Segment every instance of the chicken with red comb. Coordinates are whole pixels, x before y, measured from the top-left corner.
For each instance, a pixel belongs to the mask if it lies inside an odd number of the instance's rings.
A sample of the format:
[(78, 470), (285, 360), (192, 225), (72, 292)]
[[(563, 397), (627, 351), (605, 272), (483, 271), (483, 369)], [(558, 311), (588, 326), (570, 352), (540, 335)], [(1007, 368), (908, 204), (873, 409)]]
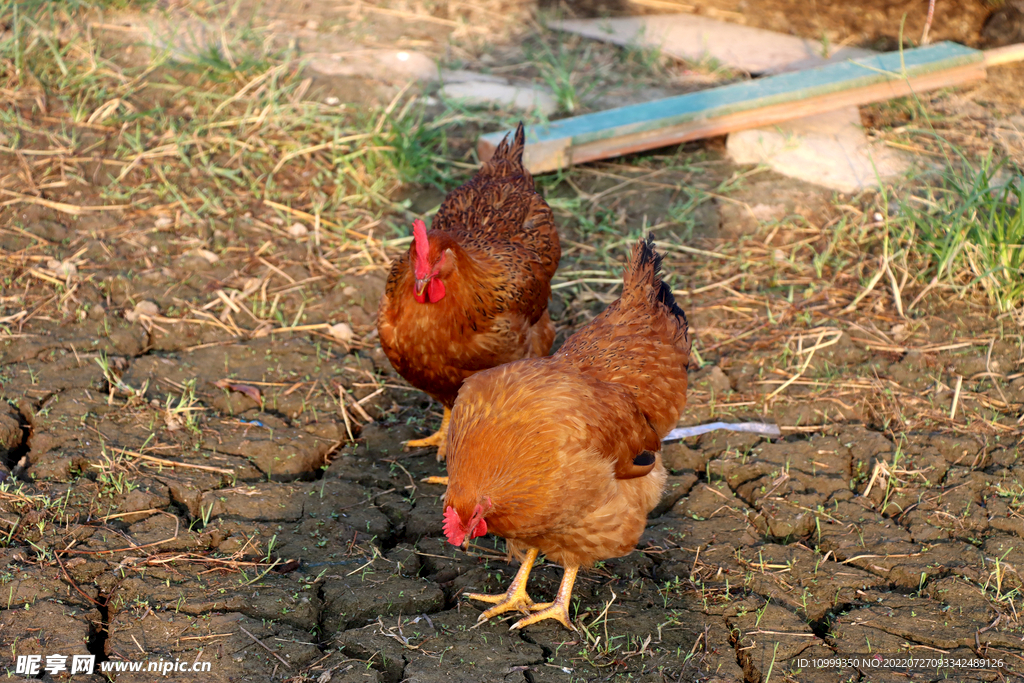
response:
[(414, 244), (416, 252), (414, 271), (415, 284), (414, 289), (414, 298), (418, 303), (437, 302), (441, 301), (445, 295), (445, 286), (442, 278), (438, 276), (441, 270), (445, 265), (445, 259), (454, 258), (448, 251), (442, 255), (436, 266), (432, 267), (429, 256), (430, 252), (430, 246), (426, 226), (423, 220), (417, 219), (413, 222), (414, 232)]
[[(659, 501), (668, 475), (660, 457), (661, 440), (675, 425), (685, 404), (690, 343), (685, 315), (676, 304), (670, 288), (657, 276), (661, 261), (650, 240), (640, 240), (623, 277), (622, 297), (570, 338), (552, 357), (521, 360), (472, 375), (464, 382), (453, 409), (448, 434), (448, 487), (444, 502), (445, 534), (450, 543), (466, 546), (469, 538), (491, 532), (505, 538), (510, 551), (523, 562), (507, 592), (497, 595), (469, 594), (469, 598), (496, 604), (479, 616), (481, 621), (514, 609), (530, 614), (512, 626), (517, 629), (544, 619), (555, 619), (570, 629), (569, 600), (578, 569), (600, 560), (626, 555), (635, 548), (649, 513)], [(566, 569), (555, 601), (535, 605), (525, 590), (531, 567), (541, 551)]]
[(407, 447), (437, 447), (438, 460), (444, 459), (450, 412), (463, 381), (476, 372), (520, 359), (548, 355), (556, 332), (547, 311), (551, 279), (560, 261), (560, 244), (552, 213), (522, 163), (526, 135), (521, 123), (512, 140), (507, 137), (471, 180), (445, 197), (429, 229), (419, 218), (413, 223), (413, 241), (408, 251), (394, 261), (378, 311), (378, 329), (382, 348), (399, 375), (443, 405), (444, 413), (440, 429), (432, 436), (407, 442)]
[(484, 536), (487, 532), (487, 524), (484, 518), (486, 512), (482, 504), (478, 504), (473, 511), (468, 522), (464, 523), (453, 507), (449, 506), (445, 511), (443, 529), (446, 537), (452, 545), (465, 546), (473, 538)]

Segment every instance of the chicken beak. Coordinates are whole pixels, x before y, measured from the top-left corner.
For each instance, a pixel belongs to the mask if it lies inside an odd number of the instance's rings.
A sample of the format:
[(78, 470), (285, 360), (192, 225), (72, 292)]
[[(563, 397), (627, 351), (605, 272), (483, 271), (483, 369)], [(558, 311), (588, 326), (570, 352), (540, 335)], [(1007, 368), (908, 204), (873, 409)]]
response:
[(430, 280), (430, 277), (424, 279), (416, 278), (415, 281), (415, 294), (418, 296), (422, 296)]

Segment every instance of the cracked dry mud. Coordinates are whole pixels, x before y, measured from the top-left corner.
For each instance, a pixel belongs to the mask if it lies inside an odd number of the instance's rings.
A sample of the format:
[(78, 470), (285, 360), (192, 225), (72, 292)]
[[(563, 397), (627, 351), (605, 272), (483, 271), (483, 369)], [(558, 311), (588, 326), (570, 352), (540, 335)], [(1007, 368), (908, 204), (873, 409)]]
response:
[[(288, 222), (256, 200), (201, 222), (156, 209), (71, 216), (5, 200), (0, 211), (0, 350), (0, 678), (14, 680), (14, 655), (93, 654), (101, 661), (209, 661), (210, 673), (166, 676), (171, 680), (367, 683), (640, 681), (664, 682), (1024, 681), (1024, 630), (1021, 619), (1024, 561), (1024, 475), (1020, 415), (1024, 407), (1024, 342), (1014, 321), (970, 300), (924, 299), (909, 320), (897, 316), (883, 281), (852, 314), (841, 313), (875, 270), (816, 271), (834, 225), (828, 195), (806, 184), (730, 166), (712, 141), (577, 171), (581, 197), (601, 196), (613, 233), (584, 233), (576, 218), (556, 209), (565, 249), (561, 270), (607, 268), (624, 250), (597, 253), (591, 244), (669, 221), (672, 204), (736, 179), (729, 198), (696, 201), (692, 244), (722, 259), (669, 251), (665, 262), (698, 340), (686, 421), (769, 420), (783, 427), (781, 440), (718, 432), (664, 448), (670, 482), (635, 552), (580, 573), (571, 610), (578, 634), (547, 621), (510, 634), (513, 615), (474, 628), (482, 606), (461, 599), (463, 592), (502, 592), (516, 572), (498, 539), (482, 537), (468, 554), (443, 541), (439, 488), (419, 480), (444, 471), (431, 452), (405, 453), (400, 443), (436, 428), (440, 410), (393, 373), (372, 333), (390, 249), (373, 240), (288, 235)], [(892, 18), (861, 8), (794, 13), (788, 0), (745, 13), (751, 24), (844, 42), (851, 29), (826, 15), (854, 11), (867, 24), (892, 28)], [(558, 290), (551, 306), (559, 341), (616, 297), (613, 285)], [(1002, 660), (1002, 668), (918, 668), (913, 674), (876, 667), (808, 667), (800, 661), (843, 658), (871, 661), (876, 656)], [(270, 10), (281, 24), (333, 24), (341, 4), (243, 1)], [(972, 98), (1020, 113), (1020, 67), (1000, 67)], [(387, 105), (400, 87), (346, 76), (324, 85), (340, 101)], [(415, 15), (390, 29), (380, 13), (368, 15), (382, 46), (411, 35), (418, 49), (447, 35)], [(982, 3), (964, 12), (939, 10), (933, 35), (974, 43)], [(532, 573), (528, 591), (536, 601), (555, 595), (562, 568), (543, 562)], [(94, 186), (69, 173), (54, 199), (101, 205)], [(420, 216), (441, 201), (436, 187), (407, 188), (409, 212)], [(42, 264), (75, 256), (78, 273), (61, 283)], [(517, 45), (497, 45), (506, 64), (530, 62)], [(120, 672), (114, 681), (150, 683), (154, 675)], [(353, 338), (331, 336), (325, 324), (350, 324)], [(4, 163), (19, 174), (25, 159), (4, 153)], [(475, 14), (467, 25), (494, 40)], [(99, 674), (69, 680), (107, 681)]]
[[(242, 222), (222, 233), (224, 259), (188, 271), (179, 257), (197, 228), (179, 225), (177, 235), (156, 232), (142, 219), (125, 228), (92, 227), (93, 274), (72, 285), (80, 315), (38, 316), (2, 342), (1, 459), (8, 476), (0, 504), (0, 652), (23, 654), (94, 654), (103, 659), (211, 661), (211, 680), (397, 681), (806, 681), (909, 680), (897, 670), (801, 667), (800, 659), (891, 655), (1002, 659), (1003, 669), (920, 669), (912, 680), (1012, 680), (1024, 670), (1017, 604), (1024, 566), (1024, 470), (1016, 437), (910, 429), (896, 440), (873, 419), (885, 391), (849, 399), (839, 378), (823, 390), (794, 385), (795, 400), (773, 404), (767, 415), (788, 429), (773, 443), (750, 435), (717, 433), (664, 448), (672, 477), (637, 551), (582, 573), (573, 598), (578, 635), (547, 622), (510, 634), (507, 620), (474, 627), (480, 608), (459, 599), (463, 591), (503, 591), (517, 567), (506, 562), (501, 542), (488, 536), (468, 554), (443, 542), (438, 488), (418, 481), (442, 470), (430, 452), (404, 453), (400, 443), (434, 425), (427, 400), (396, 377), (373, 342), (372, 319), (383, 271), (285, 265), (306, 258), (307, 247), (284, 238), (272, 223)], [(805, 377), (875, 376), (911, 388), (926, 385), (929, 367), (966, 375), (977, 367), (1019, 367), (1020, 348), (1000, 341), (980, 360), (975, 349), (919, 355), (872, 352), (853, 332), (823, 352)], [(178, 311), (216, 299), (210, 289), (242, 289), (265, 281), (290, 322), (303, 307), (303, 324), (347, 321), (357, 334), (349, 346), (315, 330), (236, 335), (220, 316), (181, 321)], [(723, 354), (694, 374), (689, 421), (709, 420), (729, 404), (747, 405), (779, 385), (763, 383), (772, 355)], [(168, 264), (130, 276), (122, 266), (159, 238)], [(698, 334), (718, 324), (716, 298), (684, 299)], [(1001, 395), (1019, 407), (1024, 389), (1017, 381), (964, 389), (965, 401)], [(537, 600), (555, 593), (562, 569), (545, 562), (532, 573), (529, 591)], [(964, 335), (957, 319), (931, 314), (932, 344)], [(268, 266), (235, 247), (258, 238), (275, 243)], [(838, 396), (845, 408), (830, 417), (813, 407)], [(29, 237), (3, 235), (5, 250), (24, 248)], [(160, 314), (135, 316), (140, 301), (152, 302)], [(118, 673), (116, 681), (151, 681), (151, 675)], [(216, 386), (224, 378), (245, 389)], [(37, 214), (26, 225), (46, 225)]]

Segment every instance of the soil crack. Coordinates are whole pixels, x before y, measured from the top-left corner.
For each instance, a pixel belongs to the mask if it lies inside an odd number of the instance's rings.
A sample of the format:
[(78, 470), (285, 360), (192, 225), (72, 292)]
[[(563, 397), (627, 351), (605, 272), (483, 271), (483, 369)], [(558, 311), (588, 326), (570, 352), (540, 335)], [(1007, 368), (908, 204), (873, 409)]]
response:
[(15, 410), (13, 406), (6, 415), (0, 415), (0, 460), (0, 482), (4, 479), (8, 473), (13, 478), (18, 478), (27, 470), (30, 438), (32, 431), (31, 423), (21, 410)]
[(828, 646), (833, 647), (834, 643), (834, 639), (830, 637), (830, 633), (837, 619), (842, 615), (849, 612), (855, 608), (854, 603), (847, 602), (835, 605), (834, 607), (826, 611), (820, 619), (807, 622), (808, 626), (812, 632)]
[(328, 652), (330, 648), (330, 644), (331, 638), (326, 637), (326, 600), (323, 581), (318, 581), (316, 585), (317, 587), (316, 597), (317, 605), (317, 619), (315, 627), (315, 643), (318, 649), (322, 652)]
[(106, 643), (109, 636), (109, 617), (108, 596), (100, 593), (95, 600), (96, 609), (100, 612), (100, 622), (90, 622), (89, 637), (86, 645), (89, 653), (96, 656), (96, 665), (109, 659), (106, 653)]

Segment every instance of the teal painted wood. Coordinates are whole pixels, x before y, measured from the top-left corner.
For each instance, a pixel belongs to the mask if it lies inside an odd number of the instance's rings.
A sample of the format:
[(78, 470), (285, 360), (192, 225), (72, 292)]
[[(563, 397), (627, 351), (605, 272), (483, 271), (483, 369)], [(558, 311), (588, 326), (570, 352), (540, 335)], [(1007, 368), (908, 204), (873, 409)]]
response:
[[(527, 144), (540, 144), (560, 141), (567, 147), (630, 134), (654, 130), (691, 121), (698, 121), (758, 108), (806, 99), (820, 95), (918, 76), (985, 61), (983, 52), (950, 42), (941, 42), (929, 46), (890, 53), (742, 82), (665, 99), (592, 113), (528, 127), (526, 133)], [(480, 138), (496, 146), (510, 130), (485, 135)]]

